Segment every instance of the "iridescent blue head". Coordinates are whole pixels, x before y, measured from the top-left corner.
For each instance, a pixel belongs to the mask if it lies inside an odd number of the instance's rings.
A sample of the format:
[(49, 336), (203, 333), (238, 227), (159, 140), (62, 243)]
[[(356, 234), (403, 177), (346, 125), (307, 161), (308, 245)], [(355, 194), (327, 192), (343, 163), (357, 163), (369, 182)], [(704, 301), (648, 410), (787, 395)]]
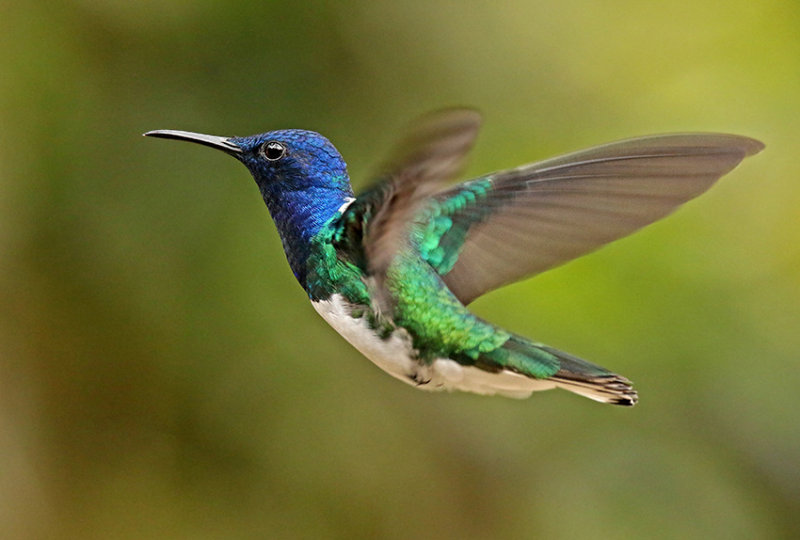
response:
[(316, 132), (301, 130), (281, 130), (245, 137), (220, 137), (180, 131), (161, 130), (148, 132), (144, 135), (190, 141), (222, 150), (241, 161), (251, 172), (278, 229), (288, 261), (299, 282), (305, 287), (306, 265), (311, 240), (353, 195), (345, 163), (338, 151), (326, 138)]

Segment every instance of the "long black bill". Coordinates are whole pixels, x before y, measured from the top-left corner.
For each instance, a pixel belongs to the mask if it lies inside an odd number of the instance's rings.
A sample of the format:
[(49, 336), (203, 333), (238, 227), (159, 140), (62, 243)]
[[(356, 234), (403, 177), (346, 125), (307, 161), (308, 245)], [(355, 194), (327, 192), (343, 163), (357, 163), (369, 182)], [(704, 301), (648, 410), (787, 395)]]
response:
[(192, 142), (204, 145), (224, 151), (230, 154), (238, 154), (242, 153), (242, 149), (228, 138), (191, 132), (174, 130), (156, 130), (144, 133), (144, 136), (181, 140)]

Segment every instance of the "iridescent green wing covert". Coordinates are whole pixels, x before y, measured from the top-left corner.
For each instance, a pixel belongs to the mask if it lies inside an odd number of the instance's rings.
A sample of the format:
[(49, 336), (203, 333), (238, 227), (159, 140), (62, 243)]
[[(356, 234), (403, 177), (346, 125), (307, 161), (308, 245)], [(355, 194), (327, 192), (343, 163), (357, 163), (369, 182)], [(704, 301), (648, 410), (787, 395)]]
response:
[(466, 156), (474, 143), (480, 124), (480, 116), (476, 111), (465, 109), (448, 109), (427, 115), (416, 122), (384, 166), (376, 181), (349, 206), (341, 218), (342, 228), (337, 242), (348, 245), (346, 249), (367, 274), (381, 280), (394, 257), (408, 245), (409, 224), (422, 206), (428, 204), (433, 196), (460, 173)]
[(421, 247), (423, 257), (434, 267), (457, 297), (466, 304), (488, 291), (561, 264), (632, 232), (669, 214), (682, 204), (706, 191), (717, 179), (731, 170), (745, 157), (761, 151), (763, 143), (741, 136), (708, 133), (653, 136), (617, 142), (487, 176), (455, 187), (437, 195), (423, 218), (428, 224)]

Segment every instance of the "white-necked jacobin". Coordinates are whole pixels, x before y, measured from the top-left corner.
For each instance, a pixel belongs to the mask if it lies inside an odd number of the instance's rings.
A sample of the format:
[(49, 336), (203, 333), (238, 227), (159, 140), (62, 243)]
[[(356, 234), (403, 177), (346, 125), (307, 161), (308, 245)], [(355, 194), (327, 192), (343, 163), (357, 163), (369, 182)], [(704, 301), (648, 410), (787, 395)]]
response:
[(190, 141), (219, 149), (241, 161), (250, 170), (277, 227), (289, 265), (318, 313), (360, 352), (392, 376), (422, 389), (463, 391), (523, 398), (534, 392), (558, 387), (607, 404), (634, 405), (638, 396), (628, 379), (564, 352), (501, 329), (473, 314), (464, 306), (490, 290), (564, 263), (666, 216), (682, 204), (707, 190), (717, 179), (763, 148), (762, 142), (741, 136), (709, 133), (660, 135), (625, 140), (487, 175), (451, 187), (446, 184), (458, 174), (479, 130), (480, 114), (468, 109), (447, 109), (422, 118), (399, 145), (369, 189), (354, 197), (344, 159), (333, 145), (317, 132), (294, 129), (272, 131), (247, 137), (223, 137), (168, 130), (151, 131), (144, 135)]

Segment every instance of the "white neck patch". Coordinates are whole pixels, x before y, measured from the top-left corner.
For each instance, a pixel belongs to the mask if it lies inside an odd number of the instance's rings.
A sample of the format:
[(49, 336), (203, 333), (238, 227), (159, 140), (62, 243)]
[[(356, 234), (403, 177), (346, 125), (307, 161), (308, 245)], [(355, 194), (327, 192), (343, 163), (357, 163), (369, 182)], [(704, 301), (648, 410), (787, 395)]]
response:
[(350, 197), (346, 198), (344, 203), (342, 204), (338, 210), (338, 214), (343, 214), (348, 207), (356, 200), (354, 197)]

